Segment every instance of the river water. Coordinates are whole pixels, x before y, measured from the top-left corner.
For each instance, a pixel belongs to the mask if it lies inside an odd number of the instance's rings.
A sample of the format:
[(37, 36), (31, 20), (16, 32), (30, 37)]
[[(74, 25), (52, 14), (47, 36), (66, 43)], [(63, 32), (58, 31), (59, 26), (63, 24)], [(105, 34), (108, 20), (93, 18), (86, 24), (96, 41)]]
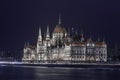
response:
[(51, 67), (47, 68), (48, 67), (34, 67), (30, 66), (32, 67), (24, 66), (5, 66), (1, 65), (0, 68), (0, 80), (120, 80), (120, 69), (108, 69), (110, 68), (103, 69), (83, 68), (57, 68), (53, 67), (55, 68)]

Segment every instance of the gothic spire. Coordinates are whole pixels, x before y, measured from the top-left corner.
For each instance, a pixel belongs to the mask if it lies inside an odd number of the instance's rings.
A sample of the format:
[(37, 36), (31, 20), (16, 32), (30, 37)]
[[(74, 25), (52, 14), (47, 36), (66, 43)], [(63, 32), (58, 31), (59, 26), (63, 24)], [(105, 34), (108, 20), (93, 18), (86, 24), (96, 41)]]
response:
[(103, 37), (103, 43), (105, 43), (105, 39)]
[(30, 45), (28, 40), (27, 45), (28, 47)]
[(42, 40), (41, 28), (39, 28), (39, 36), (38, 37), (39, 41), (43, 41)]
[(81, 38), (81, 42), (85, 41), (84, 40), (83, 30), (81, 28), (81, 35), (80, 33)]
[(25, 41), (24, 47), (28, 46), (27, 45)]
[(81, 27), (81, 34), (83, 34), (83, 31)]
[(49, 30), (49, 26), (47, 24), (47, 28), (46, 39), (47, 41), (50, 37)]
[(99, 36), (97, 41), (100, 42), (100, 39)]
[(90, 35), (89, 42), (92, 42), (92, 37)]
[(59, 24), (63, 23), (61, 21), (61, 15), (59, 14), (58, 24)]

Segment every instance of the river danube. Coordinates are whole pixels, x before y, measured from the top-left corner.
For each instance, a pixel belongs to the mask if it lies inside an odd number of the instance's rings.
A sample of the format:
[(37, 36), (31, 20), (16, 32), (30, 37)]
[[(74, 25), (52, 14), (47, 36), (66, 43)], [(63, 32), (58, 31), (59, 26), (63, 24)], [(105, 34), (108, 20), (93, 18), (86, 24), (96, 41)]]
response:
[(112, 69), (108, 68), (104, 69), (86, 68), (57, 68), (53, 67), (55, 68), (51, 67), (50, 68), (44, 67), (36, 67), (20, 66), (7, 66), (1, 65), (0, 68), (0, 80), (120, 80), (120, 69)]

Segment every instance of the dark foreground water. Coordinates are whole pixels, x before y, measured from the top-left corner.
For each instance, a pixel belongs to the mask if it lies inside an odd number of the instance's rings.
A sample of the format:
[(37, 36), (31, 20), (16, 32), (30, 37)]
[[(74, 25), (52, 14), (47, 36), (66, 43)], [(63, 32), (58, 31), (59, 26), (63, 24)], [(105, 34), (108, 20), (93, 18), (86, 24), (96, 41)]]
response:
[(72, 68), (73, 69), (67, 68), (53, 68), (37, 67), (29, 67), (25, 66), (27, 67), (23, 66), (25, 67), (11, 66), (0, 66), (0, 80), (120, 80), (120, 69), (94, 69), (78, 68), (80, 69)]

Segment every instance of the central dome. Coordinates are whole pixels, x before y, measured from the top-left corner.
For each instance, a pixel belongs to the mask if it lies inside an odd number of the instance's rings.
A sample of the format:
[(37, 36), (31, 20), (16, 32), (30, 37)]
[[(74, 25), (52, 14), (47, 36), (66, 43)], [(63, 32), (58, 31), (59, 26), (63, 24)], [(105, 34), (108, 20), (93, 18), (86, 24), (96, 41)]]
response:
[(66, 29), (59, 24), (58, 26), (57, 24), (54, 30), (53, 33), (66, 33)]

